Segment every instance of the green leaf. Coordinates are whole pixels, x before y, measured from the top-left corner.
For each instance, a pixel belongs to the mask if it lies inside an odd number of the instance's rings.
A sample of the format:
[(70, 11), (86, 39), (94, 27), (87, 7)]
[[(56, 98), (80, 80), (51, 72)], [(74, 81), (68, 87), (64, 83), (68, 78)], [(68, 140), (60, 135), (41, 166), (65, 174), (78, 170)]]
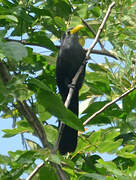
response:
[(108, 176), (107, 175), (106, 180), (117, 180), (115, 178), (111, 176), (112, 177)]
[(122, 140), (119, 140), (115, 142), (107, 140), (108, 141), (105, 141), (98, 146), (97, 151), (101, 153), (106, 153), (104, 152), (111, 153), (115, 153), (120, 146), (121, 146), (122, 142)]
[(41, 146), (37, 143), (29, 139), (25, 138), (25, 140), (29, 146), (31, 150), (34, 150), (41, 149)]
[(69, 27), (74, 27), (80, 24), (81, 24), (81, 18), (78, 16), (72, 16), (71, 19)]
[(96, 173), (91, 173), (89, 174), (85, 174), (80, 177), (79, 180), (86, 180), (84, 179), (89, 180), (91, 177), (91, 179), (96, 180), (106, 180), (105, 177)]
[(4, 155), (0, 155), (0, 164), (6, 164), (10, 163), (11, 160), (10, 157)]
[[(93, 114), (99, 110), (106, 104), (109, 102), (103, 101), (99, 102), (95, 102), (89, 105), (87, 109), (82, 113), (85, 114), (81, 119), (83, 121), (84, 121), (88, 118)], [(113, 109), (112, 106), (108, 109), (105, 110), (106, 114), (102, 113), (98, 116), (96, 118), (95, 116), (95, 121), (92, 121), (88, 124), (99, 124), (97, 123), (101, 124), (110, 123), (110, 118), (109, 120), (108, 115), (111, 115), (112, 111), (116, 105), (113, 105)]]
[(46, 34), (42, 32), (34, 32), (33, 35), (29, 40), (30, 43), (31, 41), (35, 44), (45, 47), (53, 51), (57, 50), (56, 49), (55, 45), (54, 44), (50, 39), (51, 38), (48, 38)]
[(109, 84), (109, 80), (106, 74), (102, 72), (98, 71), (96, 72), (88, 72), (86, 73), (86, 77), (85, 77), (87, 81), (91, 83), (96, 82), (102, 82), (108, 84)]
[(107, 171), (112, 173), (116, 175), (122, 176), (124, 174), (120, 171), (122, 170), (120, 170), (116, 167), (115, 163), (111, 162), (105, 162), (104, 160), (100, 159), (96, 161), (98, 162), (96, 165), (96, 167), (103, 167), (107, 169)]
[(25, 45), (23, 45), (18, 42), (7, 42), (3, 44), (3, 47), (1, 47), (6, 57), (10, 58), (16, 61), (20, 61), (28, 55), (27, 50), (24, 46)]
[(58, 119), (62, 121), (69, 126), (78, 130), (84, 131), (84, 129), (81, 120), (77, 118), (77, 116), (69, 110), (65, 108), (65, 107), (63, 103), (58, 96), (53, 93), (44, 83), (36, 79), (33, 79), (29, 82), (35, 85), (38, 89), (38, 98), (39, 104), (41, 104), (45, 109), (46, 110), (51, 114), (57, 117), (58, 117)]
[(104, 72), (105, 73), (110, 71), (101, 64), (91, 63), (88, 64), (88, 65), (92, 70), (97, 71)]
[(40, 168), (39, 172), (39, 176), (40, 180), (45, 180), (45, 177), (49, 179), (47, 180), (58, 180), (55, 169), (49, 165), (47, 163), (44, 167)]
[(34, 85), (39, 88), (44, 90), (47, 91), (51, 92), (50, 88), (44, 83), (41, 81), (37, 79), (31, 79), (29, 82), (29, 83)]
[(61, 18), (57, 16), (55, 17), (54, 18), (55, 22), (58, 27), (63, 31), (67, 30), (66, 29), (65, 23), (62, 18)]
[(50, 118), (51, 118), (51, 114), (47, 111), (45, 109), (41, 104), (38, 104), (37, 106), (39, 117), (40, 115), (40, 121), (44, 122)]
[(49, 162), (50, 160), (52, 162), (60, 165), (61, 163), (61, 161), (59, 157), (55, 154), (50, 154), (49, 158)]
[(47, 136), (47, 140), (52, 144), (54, 144), (55, 143), (57, 138), (58, 132), (56, 128), (50, 125), (46, 125), (44, 128)]
[(58, 119), (62, 121), (69, 126), (78, 130), (84, 131), (84, 130), (81, 120), (78, 119), (75, 114), (73, 114), (70, 110), (66, 109), (64, 105), (58, 96), (57, 96), (51, 92), (42, 90), (40, 92), (39, 90), (38, 97), (39, 103), (42, 104), (49, 113), (57, 117), (58, 117)]
[(74, 153), (73, 152), (73, 156), (74, 156), (79, 153), (89, 152), (90, 153), (91, 149), (90, 151), (90, 146), (92, 150), (94, 148), (90, 145), (88, 145), (88, 142), (86, 138), (81, 136), (81, 138), (79, 135), (78, 140), (78, 144), (76, 149)]
[(132, 158), (136, 158), (136, 154), (133, 153), (133, 151), (135, 147), (134, 145), (126, 145), (126, 146), (122, 148), (122, 149), (117, 152), (117, 154), (118, 156), (131, 159)]
[(132, 109), (136, 108), (136, 102), (135, 104), (136, 94), (136, 90), (134, 91), (123, 98), (123, 108), (127, 113), (128, 111), (128, 113), (132, 111)]
[(102, 133), (100, 129), (99, 131), (93, 132), (88, 138), (89, 142), (93, 145), (98, 146), (96, 145), (100, 144), (101, 140), (101, 133)]
[(11, 20), (15, 22), (18, 22), (18, 20), (15, 16), (11, 15), (0, 15), (0, 19), (5, 19), (9, 21), (11, 21)]
[(30, 128), (28, 129), (29, 128), (19, 127), (20, 128), (10, 129), (3, 129), (2, 131), (6, 133), (2, 136), (5, 138), (8, 138), (16, 135), (21, 133), (30, 132)]
[(77, 10), (77, 12), (81, 19), (82, 18), (86, 18), (88, 6), (88, 4), (79, 4), (77, 7), (76, 12)]

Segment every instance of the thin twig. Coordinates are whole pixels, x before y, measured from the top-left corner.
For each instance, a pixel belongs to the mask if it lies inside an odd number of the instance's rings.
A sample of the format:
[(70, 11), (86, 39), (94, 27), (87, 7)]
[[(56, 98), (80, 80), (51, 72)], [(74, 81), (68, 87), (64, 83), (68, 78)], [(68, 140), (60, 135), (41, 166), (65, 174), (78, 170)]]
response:
[(105, 110), (113, 104), (120, 100), (121, 99), (126, 96), (130, 93), (136, 89), (136, 87), (134, 87), (124, 93), (123, 94), (112, 101), (103, 106), (101, 109), (96, 112), (83, 123), (84, 127), (86, 125), (93, 119)]
[(115, 4), (115, 2), (112, 2), (108, 9), (108, 10), (102, 22), (102, 23), (99, 28), (95, 38), (93, 42), (88, 50), (87, 54), (86, 55), (87, 58), (89, 58), (89, 56), (91, 52), (91, 51), (94, 47), (98, 41), (99, 37), (101, 33), (108, 18), (111, 12), (111, 11)]
[[(81, 19), (83, 23), (90, 31), (91, 32), (93, 33), (94, 37), (96, 37), (96, 33), (90, 25), (88, 25), (88, 23), (83, 19)], [(98, 41), (103, 51), (104, 47), (104, 46), (101, 42), (99, 38)]]
[[(105, 49), (101, 50), (92, 49), (91, 52), (91, 54), (95, 54), (102, 55), (106, 56), (111, 57), (117, 60), (118, 59), (115, 54), (115, 53), (109, 51)], [(86, 53), (88, 50), (89, 49), (85, 49)]]
[(39, 170), (40, 168), (44, 166), (44, 162), (43, 162), (37, 166), (33, 171), (26, 179), (27, 180), (31, 180), (34, 176)]

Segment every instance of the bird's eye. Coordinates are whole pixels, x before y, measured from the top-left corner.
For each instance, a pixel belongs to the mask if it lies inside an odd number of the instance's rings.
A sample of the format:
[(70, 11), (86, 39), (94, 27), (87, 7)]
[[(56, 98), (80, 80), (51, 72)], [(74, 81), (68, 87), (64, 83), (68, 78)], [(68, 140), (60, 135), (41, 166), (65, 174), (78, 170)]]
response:
[(71, 28), (67, 30), (66, 34), (69, 35), (71, 34), (71, 30), (74, 28)]
[(67, 33), (67, 35), (70, 35), (70, 30), (68, 30)]

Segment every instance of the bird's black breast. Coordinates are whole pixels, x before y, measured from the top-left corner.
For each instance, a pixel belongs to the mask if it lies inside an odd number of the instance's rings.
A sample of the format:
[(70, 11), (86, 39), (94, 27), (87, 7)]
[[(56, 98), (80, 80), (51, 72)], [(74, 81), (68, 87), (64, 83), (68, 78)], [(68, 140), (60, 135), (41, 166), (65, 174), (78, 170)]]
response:
[[(68, 85), (71, 84), (72, 80), (82, 63), (85, 57), (85, 52), (81, 46), (78, 42), (79, 41), (74, 41), (70, 43), (65, 40), (62, 44), (60, 48), (60, 49), (57, 61), (56, 73), (57, 83), (61, 94), (61, 91), (65, 92), (67, 88), (67, 92), (68, 90)], [(77, 82), (76, 86), (76, 90), (79, 90), (81, 87), (83, 80), (85, 71), (84, 69), (80, 76), (78, 81)]]

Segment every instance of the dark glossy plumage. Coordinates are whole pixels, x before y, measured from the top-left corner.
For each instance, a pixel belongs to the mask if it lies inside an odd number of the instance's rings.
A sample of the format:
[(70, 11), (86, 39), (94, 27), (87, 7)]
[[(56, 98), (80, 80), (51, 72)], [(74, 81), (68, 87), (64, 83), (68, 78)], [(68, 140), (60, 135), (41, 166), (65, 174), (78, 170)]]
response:
[[(76, 33), (71, 35), (70, 32), (68, 33), (63, 35), (62, 39), (61, 40), (61, 45), (57, 61), (56, 68), (56, 76), (58, 88), (63, 100), (64, 103), (66, 99), (69, 91), (69, 85), (71, 84), (72, 80), (79, 68), (83, 61), (85, 57), (85, 52), (81, 46), (78, 41), (78, 34)], [(59, 145), (59, 150), (61, 154), (64, 154), (68, 152), (72, 152), (75, 150), (77, 143), (77, 131), (66, 125), (65, 124), (62, 134)], [(77, 82), (70, 104), (68, 108), (69, 109), (78, 116), (78, 95), (84, 79), (85, 71), (85, 67), (84, 70), (80, 76)]]

